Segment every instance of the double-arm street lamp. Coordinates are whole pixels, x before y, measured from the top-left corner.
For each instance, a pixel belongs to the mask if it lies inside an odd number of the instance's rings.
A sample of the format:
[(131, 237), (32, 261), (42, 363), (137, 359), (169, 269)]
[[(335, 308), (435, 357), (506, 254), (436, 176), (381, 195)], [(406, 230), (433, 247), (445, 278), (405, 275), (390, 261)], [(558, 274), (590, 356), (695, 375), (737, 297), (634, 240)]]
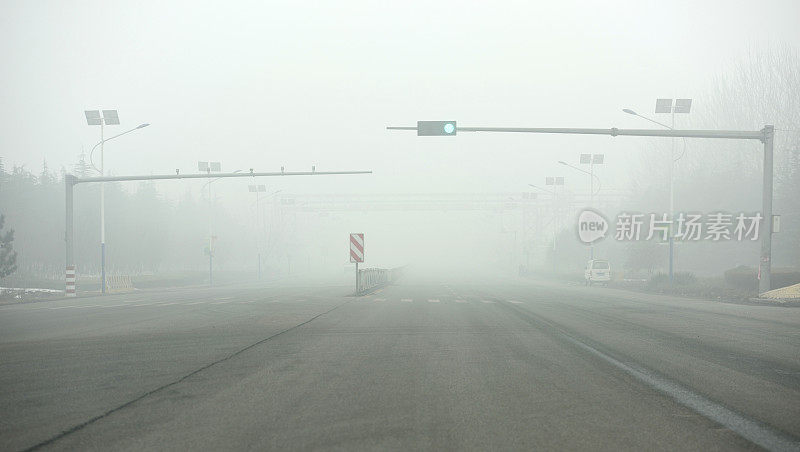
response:
[[(94, 145), (90, 152), (90, 162), (93, 168), (100, 173), (101, 178), (105, 176), (104, 171), (104, 143), (136, 130), (149, 126), (147, 122), (134, 128), (108, 138), (104, 138), (104, 125), (119, 125), (120, 123), (117, 110), (102, 110), (102, 116), (99, 110), (86, 110), (85, 115), (88, 125), (99, 125), (101, 133), (101, 141)], [(101, 182), (100, 203), (100, 215), (101, 223), (100, 227), (101, 255), (101, 292), (105, 294), (107, 286), (105, 272), (105, 235), (104, 212), (104, 184)], [(100, 168), (98, 169), (94, 164), (92, 159), (93, 151), (100, 145)]]

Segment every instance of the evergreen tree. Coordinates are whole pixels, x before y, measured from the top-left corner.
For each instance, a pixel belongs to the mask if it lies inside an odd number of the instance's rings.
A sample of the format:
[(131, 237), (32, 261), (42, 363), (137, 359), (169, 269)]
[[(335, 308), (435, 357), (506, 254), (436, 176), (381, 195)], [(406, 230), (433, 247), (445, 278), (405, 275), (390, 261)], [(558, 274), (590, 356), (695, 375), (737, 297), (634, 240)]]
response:
[(14, 239), (14, 230), (10, 229), (4, 233), (2, 231), (4, 224), (5, 217), (0, 213), (0, 279), (10, 275), (17, 269), (16, 260), (17, 255), (12, 246), (12, 243)]
[(79, 161), (75, 163), (74, 168), (74, 172), (75, 176), (81, 178), (85, 177), (90, 174), (92, 169), (90, 165), (86, 160), (86, 156), (84, 152), (82, 152), (79, 157)]

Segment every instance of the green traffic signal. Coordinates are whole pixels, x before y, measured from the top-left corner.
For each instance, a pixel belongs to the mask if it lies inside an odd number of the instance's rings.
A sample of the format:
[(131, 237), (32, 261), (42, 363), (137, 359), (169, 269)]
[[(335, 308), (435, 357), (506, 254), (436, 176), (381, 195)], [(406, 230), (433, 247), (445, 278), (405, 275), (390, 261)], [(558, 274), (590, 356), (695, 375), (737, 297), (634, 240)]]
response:
[(417, 121), (417, 136), (447, 136), (456, 135), (457, 131), (456, 121)]

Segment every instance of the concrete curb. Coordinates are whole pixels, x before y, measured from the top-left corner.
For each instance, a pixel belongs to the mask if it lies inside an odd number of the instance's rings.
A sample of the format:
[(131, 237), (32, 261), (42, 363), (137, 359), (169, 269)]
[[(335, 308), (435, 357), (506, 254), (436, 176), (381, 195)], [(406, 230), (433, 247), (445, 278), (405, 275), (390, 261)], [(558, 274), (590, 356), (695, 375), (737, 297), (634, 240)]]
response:
[(765, 305), (785, 307), (800, 307), (800, 298), (784, 299), (760, 298), (750, 298), (749, 301), (756, 304)]

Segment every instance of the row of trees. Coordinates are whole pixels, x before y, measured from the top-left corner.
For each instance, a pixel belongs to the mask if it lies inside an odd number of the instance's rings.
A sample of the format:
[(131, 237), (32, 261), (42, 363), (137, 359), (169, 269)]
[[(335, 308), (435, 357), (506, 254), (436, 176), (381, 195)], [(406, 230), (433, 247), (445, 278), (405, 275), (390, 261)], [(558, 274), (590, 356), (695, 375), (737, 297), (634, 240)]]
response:
[[(748, 57), (736, 62), (716, 77), (705, 95), (694, 100), (693, 113), (676, 125), (700, 129), (754, 130), (770, 123), (776, 126), (774, 172), (774, 213), (782, 216), (782, 232), (773, 235), (773, 266), (800, 267), (800, 205), (800, 69), (800, 55), (797, 48), (787, 47), (752, 52)], [(761, 143), (735, 140), (687, 140), (675, 141), (675, 207), (677, 212), (756, 212), (761, 210), (763, 155)], [(714, 273), (740, 264), (755, 265), (759, 254), (759, 243), (730, 241), (726, 243), (691, 243), (676, 247), (676, 268), (705, 274)], [(642, 159), (632, 198), (625, 204), (645, 212), (668, 212), (668, 167), (671, 144), (665, 140), (654, 140)], [(666, 259), (666, 248), (642, 242), (629, 245), (627, 254), (629, 267), (652, 268)]]

